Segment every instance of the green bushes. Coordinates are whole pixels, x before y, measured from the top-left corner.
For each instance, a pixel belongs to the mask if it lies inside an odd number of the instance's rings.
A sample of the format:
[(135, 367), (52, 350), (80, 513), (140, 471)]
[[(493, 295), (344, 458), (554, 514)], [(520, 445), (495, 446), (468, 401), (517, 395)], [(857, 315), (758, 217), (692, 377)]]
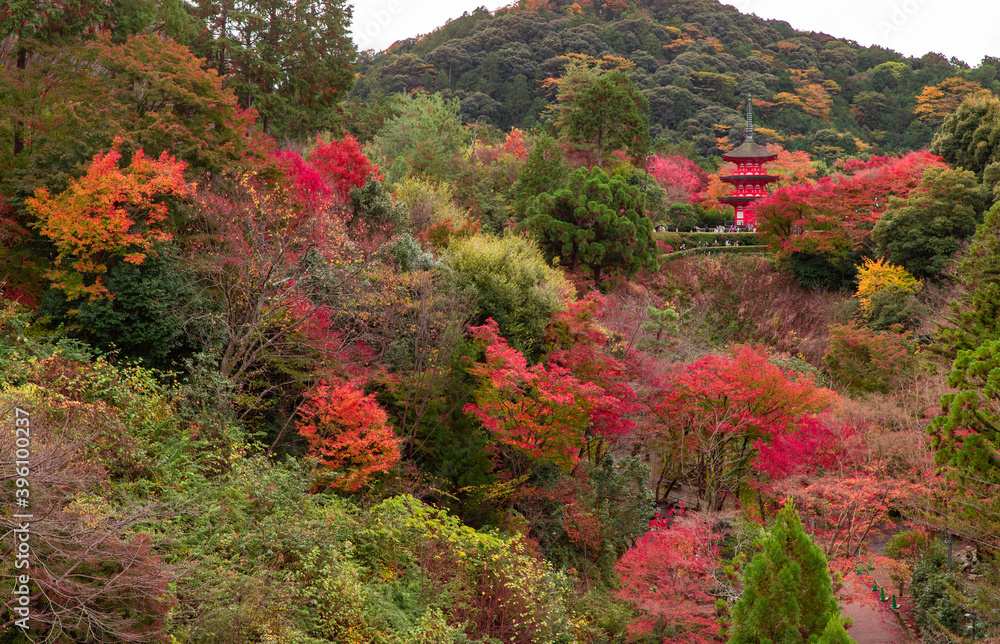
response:
[(355, 535), (357, 559), (382, 582), (397, 610), (410, 614), (411, 625), (426, 617), (425, 611), (439, 611), (451, 625), (465, 624), (465, 631), (473, 641), (536, 642), (574, 642), (566, 600), (570, 590), (568, 578), (532, 554), (521, 538), (476, 531), (464, 525), (456, 518), (405, 495), (386, 500), (371, 510), (365, 521), (365, 527)]
[(173, 543), (169, 556), (181, 555), (193, 564), (192, 573), (182, 581), (179, 593), (188, 599), (177, 608), (169, 629), (180, 642), (224, 642), (236, 644), (268, 640), (315, 643), (334, 641), (361, 644), (533, 642), (574, 642), (574, 611), (567, 602), (571, 589), (568, 578), (536, 555), (522, 537), (474, 530), (455, 517), (407, 495), (391, 497), (366, 510), (336, 497), (309, 494), (305, 467), (290, 460), (282, 464), (256, 458), (238, 460), (229, 474), (210, 483), (193, 481), (183, 495), (199, 502), (167, 527)]
[(551, 316), (563, 308), (564, 297), (570, 292), (570, 286), (560, 271), (552, 268), (546, 263), (537, 247), (528, 239), (512, 235), (502, 237), (482, 236), (453, 240), (443, 258), (452, 272), (456, 288), (469, 291), (475, 295), (478, 312), (472, 321), (472, 325), (481, 324), (491, 317), (498, 323), (500, 334), (507, 339), (510, 345), (532, 359), (538, 357), (546, 327)]

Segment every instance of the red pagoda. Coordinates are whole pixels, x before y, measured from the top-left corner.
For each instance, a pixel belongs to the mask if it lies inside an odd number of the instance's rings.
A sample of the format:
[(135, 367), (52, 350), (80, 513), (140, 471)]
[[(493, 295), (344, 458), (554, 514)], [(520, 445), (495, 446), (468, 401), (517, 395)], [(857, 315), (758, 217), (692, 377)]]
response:
[(720, 199), (721, 202), (733, 205), (735, 212), (735, 225), (740, 226), (752, 226), (756, 224), (755, 209), (756, 202), (769, 195), (765, 185), (778, 180), (779, 176), (767, 175), (763, 167), (766, 162), (774, 159), (778, 156), (753, 142), (752, 103), (748, 95), (747, 106), (747, 118), (745, 142), (734, 150), (722, 155), (723, 160), (737, 164), (735, 174), (719, 177), (722, 181), (730, 184), (734, 187), (730, 196)]

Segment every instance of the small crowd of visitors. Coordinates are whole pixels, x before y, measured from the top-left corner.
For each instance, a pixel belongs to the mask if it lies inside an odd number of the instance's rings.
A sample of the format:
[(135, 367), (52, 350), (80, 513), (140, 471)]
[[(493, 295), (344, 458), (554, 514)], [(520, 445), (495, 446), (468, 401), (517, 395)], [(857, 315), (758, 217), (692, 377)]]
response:
[[(701, 241), (697, 242), (697, 248), (702, 248), (711, 246), (716, 247), (720, 246), (718, 239), (716, 239), (710, 244), (706, 241)], [(735, 247), (740, 246), (738, 240), (731, 242), (727, 239), (724, 243), (725, 247), (733, 246)], [(678, 249), (679, 251), (683, 251), (687, 250), (686, 243), (681, 243)]]

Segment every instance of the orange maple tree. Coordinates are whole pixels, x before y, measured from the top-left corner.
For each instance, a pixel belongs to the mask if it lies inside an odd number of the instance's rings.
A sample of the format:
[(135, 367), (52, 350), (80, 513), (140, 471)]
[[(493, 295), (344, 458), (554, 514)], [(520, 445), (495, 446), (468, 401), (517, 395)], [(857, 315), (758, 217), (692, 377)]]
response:
[(330, 380), (322, 380), (307, 394), (305, 403), (300, 409), (301, 418), (297, 424), (298, 433), (308, 441), (309, 455), (317, 458), (324, 471), (322, 475), (332, 475), (331, 486), (352, 490), (358, 489), (372, 474), (387, 470), (400, 460), (399, 441), (388, 421), (388, 416), (375, 400), (374, 394), (364, 395), (354, 382), (334, 378)]
[(99, 277), (108, 270), (108, 263), (117, 258), (139, 265), (153, 250), (155, 243), (170, 240), (171, 234), (162, 228), (168, 214), (168, 205), (163, 199), (170, 196), (185, 197), (191, 194), (191, 187), (183, 179), (186, 164), (163, 152), (157, 160), (147, 157), (140, 148), (125, 168), (119, 168), (121, 139), (117, 137), (110, 151), (95, 154), (85, 176), (72, 181), (65, 191), (53, 197), (44, 187), (25, 201), (29, 211), (36, 219), (32, 224), (53, 241), (58, 253), (48, 277), (56, 288), (62, 289), (70, 300), (85, 296), (95, 299), (110, 295)]
[(517, 128), (513, 128), (507, 136), (502, 148), (502, 154), (511, 154), (515, 159), (523, 160), (527, 158), (528, 152), (525, 146), (523, 136), (523, 132)]

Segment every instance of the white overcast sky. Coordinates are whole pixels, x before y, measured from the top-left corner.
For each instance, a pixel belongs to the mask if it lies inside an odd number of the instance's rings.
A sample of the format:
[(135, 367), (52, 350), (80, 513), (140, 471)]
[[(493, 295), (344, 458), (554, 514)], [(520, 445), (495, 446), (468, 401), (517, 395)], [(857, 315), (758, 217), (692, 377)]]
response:
[[(910, 56), (920, 56), (930, 51), (957, 58), (975, 67), (985, 55), (1000, 57), (1000, 0), (732, 0), (728, 2), (744, 13), (754, 13), (763, 18), (785, 20), (797, 29), (824, 32), (836, 37), (854, 40), (863, 45), (877, 44)], [(427, 33), (449, 21), (482, 5), (491, 11), (510, 4), (510, 0), (349, 0), (354, 5), (353, 36), (358, 49), (383, 50), (395, 41)]]

